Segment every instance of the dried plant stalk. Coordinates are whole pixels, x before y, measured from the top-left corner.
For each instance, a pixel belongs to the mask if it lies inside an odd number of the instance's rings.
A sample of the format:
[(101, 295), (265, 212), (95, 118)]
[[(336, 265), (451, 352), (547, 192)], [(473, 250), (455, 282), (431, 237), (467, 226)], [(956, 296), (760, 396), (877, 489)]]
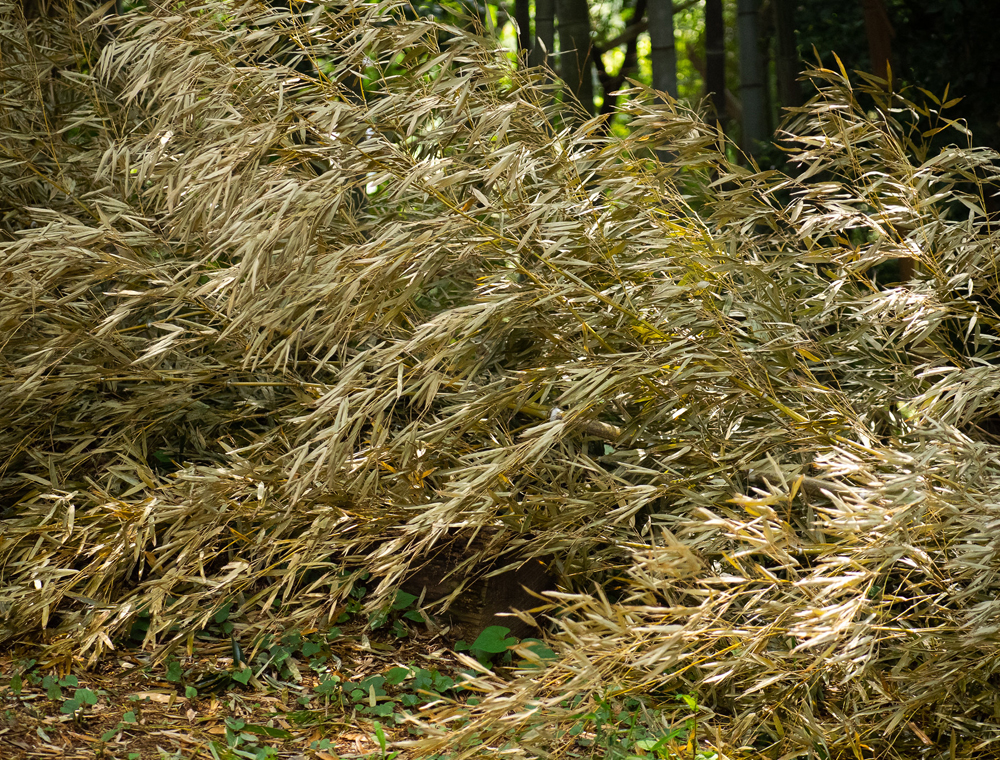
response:
[[(269, 626), (304, 627), (334, 611), (352, 572), (370, 571), (381, 580), (374, 607), (456, 530), (491, 530), (490, 558), (557, 557), (548, 638), (562, 659), (510, 682), (482, 678), (486, 694), (467, 725), (421, 746), (479, 736), (482, 752), (512, 740), (526, 756), (559, 750), (558, 728), (607, 695), (693, 693), (727, 750), (751, 743), (779, 756), (804, 750), (849, 755), (856, 740), (905, 755), (921, 733), (983, 747), (1000, 737), (993, 709), (998, 608), (996, 416), (997, 234), (983, 207), (996, 179), (994, 152), (951, 146), (932, 155), (927, 143), (944, 116), (838, 72), (813, 71), (818, 94), (786, 124), (786, 145), (799, 174), (750, 170), (727, 161), (715, 131), (682, 107), (649, 105), (649, 92), (630, 92), (631, 136), (608, 138), (597, 121), (570, 126), (541, 76), (522, 72), (462, 29), (407, 15), (402, 3), (330, 3), (303, 14), (249, 4), (149, 9), (108, 28), (69, 14), (28, 18), (2, 4), (0, 342), (2, 640), (41, 636), (51, 657), (106, 652), (144, 609), (151, 618), (145, 644), (167, 652), (229, 601), (247, 640)], [(914, 259), (917, 278), (902, 287), (878, 288), (872, 269), (893, 258)]]

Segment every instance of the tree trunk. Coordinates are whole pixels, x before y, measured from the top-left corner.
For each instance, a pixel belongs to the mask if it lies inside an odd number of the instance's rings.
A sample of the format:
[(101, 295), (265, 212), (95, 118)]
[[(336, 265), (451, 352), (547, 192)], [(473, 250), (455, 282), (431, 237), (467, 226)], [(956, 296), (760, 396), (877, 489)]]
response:
[(590, 24), (587, 0), (556, 0), (556, 13), (559, 31), (560, 65), (561, 77), (569, 89), (583, 107), (587, 114), (593, 115), (594, 109), (590, 30)]
[(530, 0), (515, 0), (514, 7), (514, 18), (517, 29), (517, 45), (519, 58), (522, 63), (527, 61), (531, 50), (530, 17)]
[(758, 7), (757, 19), (758, 23), (758, 50), (760, 54), (762, 74), (762, 89), (766, 119), (765, 131), (769, 136), (774, 134), (777, 112), (777, 108), (774, 102), (771, 85), (772, 77), (772, 41), (774, 34), (772, 13), (762, 13), (760, 7)]
[(530, 60), (531, 66), (546, 66), (551, 68), (552, 57), (554, 49), (555, 28), (554, 24), (555, 10), (555, 0), (536, 0), (535, 9), (535, 37)]
[[(883, 0), (862, 0), (871, 61), (872, 73), (888, 81), (891, 67), (893, 29)], [(914, 275), (914, 261), (909, 258), (899, 258), (898, 262), (900, 283), (910, 282)]]
[(724, 129), (727, 116), (725, 92), (725, 59), (723, 11), (722, 0), (706, 0), (705, 11), (705, 87), (710, 99), (712, 113), (710, 117)]
[(673, 6), (671, 0), (649, 0), (648, 8), (649, 30), (651, 45), (652, 84), (655, 90), (667, 93), (672, 97), (677, 97), (676, 53), (673, 20)]
[(799, 63), (795, 38), (795, 3), (791, 0), (772, 0), (777, 45), (776, 64), (776, 75), (779, 104), (784, 108), (792, 108), (802, 105), (802, 92), (798, 81)]
[(883, 0), (862, 0), (872, 68), (872, 73), (884, 79), (888, 79), (888, 70), (891, 64), (892, 50), (892, 39), (894, 32)]
[(764, 91), (763, 73), (759, 49), (758, 20), (758, 0), (738, 0), (738, 29), (740, 72), (741, 83), (740, 94), (743, 111), (743, 150), (751, 156), (758, 154), (761, 145), (767, 138), (767, 118)]

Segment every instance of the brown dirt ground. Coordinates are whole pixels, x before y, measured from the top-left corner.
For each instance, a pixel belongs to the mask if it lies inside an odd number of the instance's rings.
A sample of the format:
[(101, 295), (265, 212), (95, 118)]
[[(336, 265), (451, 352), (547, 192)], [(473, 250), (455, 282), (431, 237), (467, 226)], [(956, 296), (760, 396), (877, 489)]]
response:
[[(25, 678), (19, 695), (10, 688), (12, 675), (20, 670), (24, 656), (14, 652), (0, 653), (0, 760), (64, 758), (71, 760), (169, 760), (215, 759), (208, 745), (217, 741), (217, 748), (226, 748), (226, 718), (237, 718), (253, 725), (282, 729), (293, 736), (284, 740), (260, 736), (260, 744), (274, 748), (282, 760), (331, 760), (380, 754), (370, 721), (332, 708), (326, 715), (313, 699), (309, 721), (302, 723), (303, 708), (296, 703), (297, 694), (287, 689), (228, 691), (186, 699), (184, 687), (162, 680), (163, 667), (147, 668), (142, 654), (120, 653), (87, 670), (82, 667), (34, 669), (39, 677), (49, 674), (61, 676), (68, 670), (78, 677), (80, 687), (96, 692), (99, 701), (76, 720), (60, 711), (63, 700), (51, 700), (42, 685)], [(383, 672), (398, 663), (415, 662), (424, 667), (448, 668), (440, 642), (413, 640), (384, 653), (367, 647), (350, 657), (350, 672), (354, 677)], [(181, 662), (186, 668), (193, 664), (203, 665), (208, 672), (225, 670), (233, 661), (224, 657), (196, 657)], [(410, 738), (401, 727), (389, 732), (388, 740)], [(135, 710), (137, 723), (120, 723), (128, 710)], [(303, 685), (311, 693), (316, 680), (303, 673)], [(110, 740), (103, 742), (101, 736), (117, 726), (121, 727)], [(329, 739), (324, 749), (310, 748), (311, 743)], [(73, 688), (65, 687), (64, 696), (72, 696)]]

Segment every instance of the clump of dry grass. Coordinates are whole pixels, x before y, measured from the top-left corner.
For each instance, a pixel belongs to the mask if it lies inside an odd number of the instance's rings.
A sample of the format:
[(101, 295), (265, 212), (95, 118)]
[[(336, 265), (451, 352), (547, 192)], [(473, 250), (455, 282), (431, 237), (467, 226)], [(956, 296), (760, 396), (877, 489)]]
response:
[[(151, 614), (146, 644), (180, 645), (225, 601), (236, 600), (247, 638), (264, 627), (305, 627), (334, 612), (348, 573), (369, 570), (381, 579), (380, 599), (455, 526), (504, 526), (492, 551), (557, 558), (550, 638), (562, 659), (509, 682), (486, 678), (473, 722), (440, 738), (452, 744), (475, 733), (489, 747), (516, 737), (522, 753), (552, 751), (559, 727), (605, 694), (694, 692), (720, 751), (751, 744), (777, 752), (849, 753), (864, 744), (905, 752), (918, 738), (986, 748), (1000, 735), (992, 704), (997, 665), (996, 441), (978, 425), (997, 412), (995, 237), (983, 209), (996, 154), (954, 146), (927, 156), (927, 120), (944, 118), (869, 83), (854, 91), (844, 73), (814, 71), (818, 94), (786, 127), (799, 176), (746, 170), (725, 160), (717, 133), (679, 106), (647, 106), (647, 93), (633, 92), (629, 139), (605, 138), (599, 123), (568, 120), (547, 89), (459, 28), (407, 17), (399, 2), (321, 5), (302, 16), (251, 4), (148, 9), (110, 30), (2, 9), (5, 109), (0, 116), (2, 349), (0, 471), (3, 640), (43, 635), (50, 656), (99, 656), (144, 608)], [(882, 290), (870, 278), (873, 266), (899, 256), (919, 262), (915, 281)]]

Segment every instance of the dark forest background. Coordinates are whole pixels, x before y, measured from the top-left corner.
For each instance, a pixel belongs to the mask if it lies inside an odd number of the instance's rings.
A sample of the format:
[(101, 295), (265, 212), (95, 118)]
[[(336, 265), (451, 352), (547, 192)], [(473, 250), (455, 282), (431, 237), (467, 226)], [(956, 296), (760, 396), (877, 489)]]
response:
[[(921, 88), (927, 92), (910, 97), (951, 103), (950, 117), (965, 122), (978, 143), (1000, 148), (1000, 102), (995, 95), (994, 73), (1000, 63), (1000, 48), (993, 43), (1000, 18), (1000, 3), (974, 0), (849, 0), (705, 0), (668, 3), (661, 0), (614, 0), (589, 3), (585, 0), (515, 0), (512, 4), (464, 5), (469, 17), (498, 35), (511, 52), (532, 65), (549, 62), (590, 113), (610, 115), (617, 100), (612, 94), (633, 78), (691, 103), (705, 102), (706, 112), (720, 116), (724, 127), (750, 153), (776, 159), (765, 145), (780, 122), (783, 108), (799, 106), (811, 95), (797, 78), (805, 65), (817, 63), (836, 70), (838, 57), (847, 71), (860, 70), (885, 78), (890, 71), (894, 89)], [(456, 5), (422, 4), (417, 12), (454, 19)]]

